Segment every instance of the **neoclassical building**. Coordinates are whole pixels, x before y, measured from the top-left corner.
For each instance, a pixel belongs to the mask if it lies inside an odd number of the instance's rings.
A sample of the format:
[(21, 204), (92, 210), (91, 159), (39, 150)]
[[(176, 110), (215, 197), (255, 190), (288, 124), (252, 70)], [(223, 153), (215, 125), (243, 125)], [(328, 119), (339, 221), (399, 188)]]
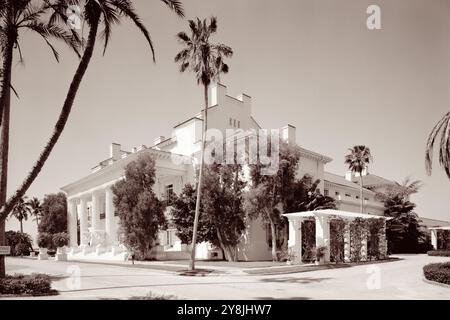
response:
[[(113, 205), (112, 185), (124, 177), (124, 167), (137, 158), (139, 154), (148, 153), (155, 157), (156, 165), (156, 182), (154, 186), (155, 193), (168, 203), (166, 214), (170, 220), (170, 202), (174, 194), (179, 194), (186, 183), (195, 183), (202, 131), (202, 116), (200, 113), (174, 126), (170, 137), (157, 137), (151, 146), (141, 145), (130, 150), (122, 150), (121, 144), (111, 143), (108, 158), (100, 162), (85, 176), (61, 188), (66, 193), (68, 201), (68, 227), (71, 251), (68, 258), (77, 259), (125, 259), (127, 255), (126, 249), (121, 243), (119, 220)], [(301, 156), (298, 176), (309, 175), (316, 179), (320, 179), (319, 191), (335, 198), (341, 210), (356, 212), (360, 211), (359, 186), (355, 176), (349, 173), (344, 176), (339, 176), (325, 171), (325, 165), (333, 160), (329, 157), (301, 147)], [(208, 109), (208, 127), (224, 132), (228, 129), (257, 130), (262, 126), (252, 117), (252, 98), (245, 94), (236, 97), (229, 96), (224, 85), (218, 84), (211, 88), (211, 103)], [(238, 250), (238, 257), (242, 260), (263, 260), (271, 258), (267, 230), (259, 220), (248, 221), (248, 226), (242, 237)], [(159, 259), (186, 259), (189, 255), (189, 248), (176, 237), (176, 230), (169, 229), (159, 233), (158, 244), (152, 254)], [(364, 180), (365, 213), (375, 215), (383, 215), (383, 204), (375, 200), (375, 193), (393, 182), (367, 173)], [(221, 251), (207, 243), (198, 244), (197, 257), (207, 259), (221, 258)], [(281, 138), (291, 143), (296, 143), (296, 128), (292, 125), (286, 125), (280, 129)]]

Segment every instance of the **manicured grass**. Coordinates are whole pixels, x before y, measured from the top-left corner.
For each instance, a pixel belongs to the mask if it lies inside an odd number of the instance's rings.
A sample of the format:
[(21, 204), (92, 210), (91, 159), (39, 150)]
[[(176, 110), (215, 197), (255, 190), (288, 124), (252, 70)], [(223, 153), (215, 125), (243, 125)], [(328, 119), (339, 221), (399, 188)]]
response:
[(429, 251), (426, 253), (430, 256), (439, 256), (450, 257), (450, 250), (446, 250), (440, 249), (442, 250), (435, 250)]

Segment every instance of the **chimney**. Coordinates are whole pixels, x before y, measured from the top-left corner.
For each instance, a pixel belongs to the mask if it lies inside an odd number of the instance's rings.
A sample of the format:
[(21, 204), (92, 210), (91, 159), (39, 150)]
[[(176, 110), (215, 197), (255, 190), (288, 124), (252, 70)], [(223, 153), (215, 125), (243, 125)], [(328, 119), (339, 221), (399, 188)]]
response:
[(110, 159), (111, 157), (113, 161), (119, 160), (121, 157), (121, 145), (117, 143), (111, 143), (110, 148)]
[(345, 175), (345, 179), (348, 181), (352, 182), (352, 173), (350, 170), (346, 172)]
[(222, 106), (224, 103), (225, 98), (227, 91), (227, 87), (219, 83), (215, 84), (216, 85), (211, 86), (210, 102), (210, 106), (214, 106), (217, 105)]
[(153, 142), (154, 146), (158, 145), (160, 143), (166, 139), (165, 136), (157, 136), (159, 137), (155, 138)]
[(296, 142), (296, 127), (289, 124), (288, 125), (282, 128), (280, 133), (281, 139), (290, 144), (295, 144)]

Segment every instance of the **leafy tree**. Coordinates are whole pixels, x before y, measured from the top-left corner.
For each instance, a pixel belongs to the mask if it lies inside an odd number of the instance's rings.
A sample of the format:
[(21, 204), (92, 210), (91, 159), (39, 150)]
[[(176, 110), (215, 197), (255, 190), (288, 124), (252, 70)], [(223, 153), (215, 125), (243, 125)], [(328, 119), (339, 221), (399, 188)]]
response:
[(25, 233), (13, 231), (8, 231), (5, 233), (6, 237), (6, 245), (11, 247), (11, 256), (18, 256), (29, 255), (32, 250), (33, 250), (32, 245), (32, 241), (31, 236)]
[[(176, 234), (183, 244), (191, 244), (193, 237), (193, 226), (195, 213), (196, 197), (197, 193), (194, 186), (190, 184), (186, 184), (180, 194), (175, 197), (171, 211), (172, 222), (177, 229)], [(205, 215), (203, 214), (199, 218), (196, 241), (199, 243), (206, 241), (211, 238), (211, 226), (209, 225)], [(203, 212), (203, 204), (199, 211)]]
[(296, 174), (299, 165), (300, 155), (300, 151), (298, 147), (294, 145), (290, 145), (280, 141), (279, 156), (279, 166), (275, 174), (271, 175), (262, 175), (261, 170), (264, 166), (260, 163), (253, 165), (249, 165), (250, 170), (251, 184), (250, 189), (247, 193), (245, 199), (245, 209), (250, 218), (254, 218), (261, 217), (264, 223), (270, 225), (271, 233), (272, 259), (278, 261), (277, 250), (277, 229), (286, 225), (286, 219), (280, 215), (286, 212), (292, 202), (292, 198)]
[(204, 181), (204, 186), (208, 188), (208, 193), (204, 192), (203, 205), (203, 214), (214, 232), (208, 234), (212, 237), (208, 240), (215, 245), (221, 247), (228, 261), (237, 261), (237, 253), (236, 248), (246, 227), (243, 199), (243, 190), (246, 184), (242, 179), (242, 168), (238, 165), (222, 165), (214, 164), (206, 167)]
[(376, 194), (376, 198), (384, 202), (385, 210), (384, 215), (394, 219), (386, 221), (386, 235), (388, 242), (388, 250), (393, 253), (418, 252), (419, 248), (419, 242), (424, 239), (424, 235), (420, 229), (420, 221), (418, 215), (414, 212), (415, 204), (409, 200), (411, 195), (418, 192), (422, 184), (419, 180), (412, 180), (409, 176), (401, 183), (397, 182), (393, 185), (387, 188), (385, 192)]
[(450, 138), (448, 133), (450, 129), (450, 111), (443, 116), (433, 128), (428, 137), (425, 154), (425, 163), (427, 174), (431, 175), (432, 171), (433, 153), (435, 141), (440, 134), (439, 145), (439, 162), (441, 166), (445, 171), (450, 180)]
[(127, 248), (135, 254), (137, 259), (144, 259), (153, 246), (157, 237), (159, 229), (167, 226), (166, 222), (163, 203), (157, 198), (153, 190), (155, 179), (155, 161), (151, 155), (147, 154), (141, 154), (137, 160), (128, 164), (125, 169), (125, 179), (117, 182), (113, 187), (114, 200), (114, 204), (119, 216), (121, 229), (124, 235), (124, 241)]
[[(231, 48), (223, 44), (214, 44), (210, 42), (210, 37), (217, 32), (217, 19), (213, 16), (208, 23), (206, 19), (202, 21), (197, 18), (197, 21), (189, 20), (190, 36), (183, 32), (178, 32), (177, 37), (184, 47), (175, 57), (175, 62), (180, 64), (180, 72), (184, 72), (188, 70), (194, 72), (198, 84), (203, 86), (204, 92), (204, 99), (205, 106), (203, 110), (203, 121), (202, 140), (200, 160), (200, 167), (198, 179), (197, 193), (193, 232), (193, 238), (192, 243), (197, 243), (197, 234), (201, 202), (204, 164), (204, 153), (206, 141), (206, 134), (208, 122), (208, 112), (209, 104), (208, 89), (211, 83), (219, 79), (221, 73), (228, 73), (229, 69), (228, 65), (223, 61), (224, 57), (231, 57), (233, 53)], [(195, 270), (195, 246), (192, 246), (191, 259), (189, 269)]]
[(314, 180), (310, 175), (304, 175), (301, 179), (296, 181), (295, 186), (293, 208), (289, 211), (296, 212), (309, 211), (329, 209), (336, 209), (336, 203), (334, 198), (321, 194), (318, 190), (318, 186), (322, 180), (318, 179)]
[(23, 221), (29, 220), (28, 219), (28, 215), (31, 213), (30, 208), (27, 201), (26, 202), (26, 198), (22, 197), (16, 204), (14, 207), (12, 212), (12, 216), (16, 218), (19, 221), (20, 225), (20, 232), (23, 233)]
[(31, 198), (33, 199), (28, 200), (28, 202), (27, 203), (30, 210), (30, 214), (33, 216), (33, 220), (36, 221), (37, 229), (39, 226), (39, 221), (42, 215), (42, 208), (41, 203), (39, 199), (35, 197)]
[(364, 213), (364, 207), (363, 184), (363, 176), (362, 174), (365, 169), (367, 169), (368, 164), (372, 161), (372, 156), (369, 148), (363, 145), (357, 145), (349, 149), (350, 153), (345, 156), (345, 164), (347, 164), (350, 170), (355, 173), (358, 173), (360, 178), (360, 209), (361, 213)]
[[(225, 258), (230, 261), (237, 261), (237, 255), (236, 248), (245, 229), (245, 215), (243, 205), (243, 191), (245, 184), (242, 178), (242, 171), (240, 166), (236, 165), (219, 165), (215, 164), (205, 167), (204, 184), (204, 189), (208, 188), (208, 192), (203, 192), (204, 196), (202, 200), (201, 213), (198, 225), (198, 235), (196, 239), (197, 243), (204, 241), (209, 241), (214, 245), (221, 248), (224, 253)], [(177, 198), (171, 211), (173, 222), (177, 229), (177, 235), (183, 243), (191, 243), (193, 230), (193, 222), (195, 214), (196, 192), (193, 186), (188, 184), (184, 188), (181, 194)]]
[(55, 194), (49, 194), (44, 197), (42, 204), (42, 216), (41, 221), (38, 228), (39, 233), (45, 233), (54, 234), (62, 232), (67, 232), (67, 202), (66, 195), (62, 192)]

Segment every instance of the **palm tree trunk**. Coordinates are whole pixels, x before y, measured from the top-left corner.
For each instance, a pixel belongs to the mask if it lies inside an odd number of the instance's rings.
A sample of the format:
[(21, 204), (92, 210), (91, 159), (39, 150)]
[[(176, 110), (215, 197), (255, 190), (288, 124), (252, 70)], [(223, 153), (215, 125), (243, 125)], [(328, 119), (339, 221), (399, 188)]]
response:
[(276, 231), (275, 224), (274, 224), (271, 219), (270, 223), (271, 231), (271, 237), (272, 251), (271, 249), (272, 256), (272, 260), (274, 261), (278, 261), (276, 246), (277, 247)]
[[(13, 55), (13, 47), (14, 39), (10, 36), (7, 41), (8, 41), (4, 54), (3, 73), (3, 81), (0, 102), (0, 107), (2, 111), (1, 123), (0, 152), (0, 208), (4, 206), (6, 201), (7, 191), (8, 158), (9, 150), (9, 133), (10, 111), (10, 92), (11, 74)], [(5, 244), (5, 222), (7, 215), (0, 215), (0, 246)], [(5, 256), (0, 255), (0, 278), (5, 277)]]
[(197, 237), (198, 222), (200, 213), (200, 206), (202, 187), (202, 181), (204, 166), (204, 153), (206, 145), (207, 116), (208, 110), (208, 85), (204, 85), (204, 90), (205, 110), (204, 114), (205, 114), (202, 133), (202, 139), (200, 165), (199, 176), (197, 186), (197, 192), (195, 212), (194, 220), (193, 233), (192, 243), (191, 258), (189, 268), (189, 270), (195, 270), (195, 257)]
[(360, 201), (361, 199), (360, 209), (361, 213), (364, 213), (364, 206), (363, 189), (363, 181), (362, 172), (360, 172)]
[(20, 224), (20, 231), (23, 235), (23, 220), (21, 220), (23, 219), (19, 220)]
[(32, 169), (21, 185), (14, 194), (1, 209), (0, 214), (0, 219), (4, 219), (9, 213), (16, 202), (23, 196), (40, 172), (63, 131), (68, 119), (80, 85), (88, 67), (94, 50), (99, 24), (100, 13), (98, 10), (97, 15), (91, 24), (86, 47), (70, 86), (62, 109), (52, 135), (38, 159), (35, 163)]

